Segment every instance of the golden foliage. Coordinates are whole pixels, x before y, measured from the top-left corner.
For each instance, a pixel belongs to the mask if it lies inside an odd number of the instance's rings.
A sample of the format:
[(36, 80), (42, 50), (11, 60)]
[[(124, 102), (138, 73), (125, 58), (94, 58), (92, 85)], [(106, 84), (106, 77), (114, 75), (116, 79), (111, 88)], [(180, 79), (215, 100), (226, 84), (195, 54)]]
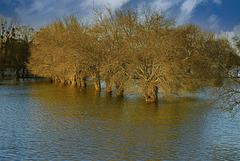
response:
[[(84, 83), (87, 78), (94, 78), (96, 89), (100, 90), (100, 79), (104, 80), (106, 84), (106, 92), (111, 92), (114, 84), (117, 90), (117, 94), (122, 95), (125, 88), (139, 87), (147, 102), (155, 102), (158, 98), (158, 94), (170, 100), (178, 95), (184, 95), (192, 93), (199, 89), (215, 78), (224, 76), (226, 72), (223, 67), (226, 63), (226, 58), (231, 52), (229, 44), (226, 40), (217, 37), (212, 33), (205, 31), (194, 25), (188, 25), (176, 27), (173, 21), (165, 18), (163, 14), (149, 10), (142, 15), (138, 10), (130, 9), (122, 9), (113, 11), (109, 8), (103, 13), (96, 11), (96, 23), (86, 26), (79, 23), (76, 17), (72, 16), (66, 18), (62, 20), (57, 20), (53, 23), (48, 25), (35, 34), (34, 41), (31, 46), (31, 55), (28, 69), (34, 74), (62, 82), (66, 82), (79, 85), (85, 87)], [(128, 85), (132, 83), (132, 87)]]

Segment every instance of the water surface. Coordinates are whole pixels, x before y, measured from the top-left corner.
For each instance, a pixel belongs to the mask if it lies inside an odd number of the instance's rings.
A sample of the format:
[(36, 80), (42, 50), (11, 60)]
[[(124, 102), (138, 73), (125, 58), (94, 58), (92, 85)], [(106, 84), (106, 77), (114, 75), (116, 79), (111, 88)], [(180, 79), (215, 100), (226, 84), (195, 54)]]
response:
[(207, 99), (189, 98), (182, 98), (170, 103), (161, 101), (155, 104), (147, 104), (140, 96), (127, 96), (123, 98), (119, 98), (114, 95), (107, 95), (103, 92), (97, 93), (91, 85), (85, 90), (80, 91), (77, 87), (52, 84), (44, 80), (36, 80), (31, 79), (19, 81), (5, 80), (0, 82), (0, 160), (113, 160), (240, 160), (240, 116), (236, 115), (233, 119), (229, 113), (223, 113), (207, 104)]

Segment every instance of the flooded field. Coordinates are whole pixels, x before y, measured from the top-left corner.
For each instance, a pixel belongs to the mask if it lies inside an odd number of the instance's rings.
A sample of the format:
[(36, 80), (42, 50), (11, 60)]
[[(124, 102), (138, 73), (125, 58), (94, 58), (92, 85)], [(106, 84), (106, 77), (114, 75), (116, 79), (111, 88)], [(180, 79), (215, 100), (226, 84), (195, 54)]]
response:
[(98, 93), (94, 91), (94, 87), (90, 85), (86, 90), (80, 91), (77, 87), (67, 86), (55, 85), (43, 80), (36, 80), (31, 79), (19, 81), (5, 80), (0, 82), (0, 160), (108, 160), (240, 160), (240, 118), (239, 114), (233, 117), (227, 113), (222, 113), (218, 110), (210, 106), (207, 102), (207, 98), (182, 98), (172, 102), (165, 102), (161, 101), (155, 104), (149, 104), (145, 103), (144, 99), (138, 96), (127, 96), (120, 98), (113, 95), (106, 95), (104, 91)]

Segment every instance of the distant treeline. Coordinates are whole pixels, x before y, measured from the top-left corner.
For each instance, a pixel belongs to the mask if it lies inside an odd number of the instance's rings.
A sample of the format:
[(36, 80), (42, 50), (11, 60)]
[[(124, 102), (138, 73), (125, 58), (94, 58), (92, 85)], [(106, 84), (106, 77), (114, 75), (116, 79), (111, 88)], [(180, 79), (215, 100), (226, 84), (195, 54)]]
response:
[[(56, 82), (67, 84), (77, 85), (81, 88), (85, 88), (87, 79), (94, 81), (96, 91), (101, 89), (101, 82), (105, 82), (106, 86), (105, 90), (109, 93), (116, 87), (116, 95), (122, 95), (127, 92), (136, 90), (142, 94), (148, 102), (155, 102), (160, 96), (170, 100), (176, 96), (190, 94), (203, 87), (208, 86), (213, 82), (227, 76), (230, 68), (237, 63), (238, 57), (227, 39), (219, 37), (214, 34), (195, 25), (190, 24), (181, 26), (176, 26), (173, 20), (167, 19), (164, 15), (149, 9), (140, 12), (134, 9), (127, 9), (113, 10), (107, 9), (103, 12), (95, 11), (96, 15), (95, 23), (87, 25), (79, 22), (75, 16), (71, 16), (60, 19), (42, 28), (34, 34), (32, 41), (21, 39), (15, 43), (26, 43), (26, 50), (24, 60), (27, 64), (27, 68), (33, 74), (42, 77), (48, 78)], [(30, 56), (28, 60), (29, 50), (30, 48)]]
[[(18, 21), (10, 20), (5, 17), (0, 17), (0, 25), (1, 23), (0, 30), (0, 71), (1, 77), (5, 77), (5, 72), (11, 70), (9, 71), (14, 72), (17, 78), (21, 77), (25, 77), (26, 64), (30, 55), (29, 49), (29, 45), (31, 42), (31, 38), (30, 38), (33, 33), (33, 29), (29, 27), (25, 26), (21, 26)], [(20, 70), (22, 74), (20, 76)]]

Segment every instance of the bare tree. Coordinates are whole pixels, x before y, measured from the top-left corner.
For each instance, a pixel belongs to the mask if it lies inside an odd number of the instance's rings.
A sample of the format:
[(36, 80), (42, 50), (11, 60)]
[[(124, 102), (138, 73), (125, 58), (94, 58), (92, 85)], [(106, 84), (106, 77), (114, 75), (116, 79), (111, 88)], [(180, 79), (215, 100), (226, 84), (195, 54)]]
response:
[[(227, 76), (224, 81), (222, 85), (215, 89), (214, 88), (213, 97), (215, 98), (214, 103), (224, 111), (227, 111), (232, 113), (235, 114), (240, 110), (239, 103), (240, 105), (240, 92), (239, 88), (240, 84), (240, 81), (238, 77), (238, 67), (240, 63), (240, 55), (239, 57), (238, 52), (240, 49), (240, 43), (239, 39), (236, 35), (233, 39), (235, 44), (232, 46), (234, 46), (230, 53), (226, 59), (226, 64), (221, 64), (222, 68), (224, 69), (227, 74)], [(236, 70), (237, 72), (236, 74), (232, 72), (232, 71)]]

